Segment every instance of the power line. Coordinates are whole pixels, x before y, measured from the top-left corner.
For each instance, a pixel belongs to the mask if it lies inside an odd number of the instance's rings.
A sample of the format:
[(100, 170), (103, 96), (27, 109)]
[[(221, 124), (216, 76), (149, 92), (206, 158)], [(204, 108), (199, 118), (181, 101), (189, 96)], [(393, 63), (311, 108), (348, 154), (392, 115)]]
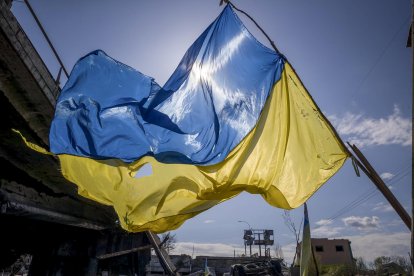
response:
[(377, 66), (394, 41), (398, 35), (407, 24), (410, 20), (411, 16), (410, 16), (405, 19), (397, 30), (389, 41), (386, 46), (375, 61), (363, 78), (357, 87), (355, 91), (351, 96), (352, 99), (354, 99), (355, 95), (359, 92), (363, 85)]
[[(368, 200), (377, 195), (379, 195), (378, 190), (378, 189), (374, 187), (369, 189), (355, 199), (349, 203), (347, 204), (328, 218), (328, 221), (332, 221), (339, 217), (340, 217), (359, 206), (360, 205), (367, 200)], [(407, 161), (407, 164), (396, 173), (393, 178), (388, 181), (386, 185), (396, 184), (402, 179), (408, 175), (411, 171), (411, 169), (410, 171), (411, 166)]]
[[(372, 188), (359, 197), (359, 198), (346, 206), (339, 211), (328, 220), (332, 220), (331, 221), (345, 214), (354, 209), (360, 205), (367, 200), (368, 200), (377, 195), (379, 195), (378, 190), (379, 189), (373, 188)], [(393, 183), (405, 177), (406, 175), (410, 173), (410, 171), (408, 167), (403, 174), (402, 172), (396, 180), (396, 181), (389, 181), (388, 184), (389, 186), (392, 182)]]

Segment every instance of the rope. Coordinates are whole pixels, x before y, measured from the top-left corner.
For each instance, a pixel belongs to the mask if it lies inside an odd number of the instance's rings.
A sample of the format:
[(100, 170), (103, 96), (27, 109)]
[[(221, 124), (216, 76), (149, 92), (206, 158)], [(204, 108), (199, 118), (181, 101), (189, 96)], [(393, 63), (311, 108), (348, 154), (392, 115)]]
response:
[(274, 50), (279, 54), (281, 54), (280, 52), (273, 41), (271, 39), (269, 36), (254, 19), (248, 14), (244, 11), (238, 8), (229, 0), (221, 0), (220, 5), (224, 4), (222, 3), (227, 3), (233, 8), (237, 11), (243, 14), (249, 18), (256, 26), (265, 36), (268, 40)]

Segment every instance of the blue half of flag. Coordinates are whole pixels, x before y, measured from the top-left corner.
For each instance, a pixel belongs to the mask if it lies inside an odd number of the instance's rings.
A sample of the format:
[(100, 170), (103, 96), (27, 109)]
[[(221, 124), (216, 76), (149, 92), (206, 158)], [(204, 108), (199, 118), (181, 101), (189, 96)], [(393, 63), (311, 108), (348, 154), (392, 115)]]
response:
[(50, 150), (56, 154), (67, 154), (90, 157), (97, 159), (117, 158), (127, 162), (132, 162), (146, 155), (154, 156), (158, 161), (169, 163), (181, 163), (205, 165), (218, 163), (254, 128), (273, 85), (280, 79), (284, 64), (284, 59), (281, 55), (259, 43), (246, 28), (228, 5), (219, 16), (201, 35), (188, 50), (175, 71), (163, 87), (157, 84), (154, 79), (130, 67), (115, 60), (99, 50), (93, 52), (80, 59), (73, 68), (72, 72), (57, 101), (56, 110), (50, 133)]

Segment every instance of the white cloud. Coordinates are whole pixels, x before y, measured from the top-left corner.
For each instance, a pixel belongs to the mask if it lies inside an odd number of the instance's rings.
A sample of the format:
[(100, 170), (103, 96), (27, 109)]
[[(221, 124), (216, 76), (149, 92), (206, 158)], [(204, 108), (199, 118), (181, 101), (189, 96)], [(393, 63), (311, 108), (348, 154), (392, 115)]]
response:
[(311, 229), (311, 233), (312, 237), (327, 238), (331, 237), (335, 237), (339, 235), (340, 233), (344, 228), (342, 227), (334, 227), (327, 225), (322, 225), (322, 226)]
[(322, 219), (318, 221), (315, 223), (315, 224), (319, 226), (329, 225), (332, 224), (333, 221), (328, 219)]
[(207, 219), (209, 220), (205, 220), (204, 223), (208, 224), (216, 222), (214, 221), (216, 220)]
[(329, 118), (341, 136), (352, 143), (360, 147), (376, 145), (388, 145), (395, 144), (405, 146), (411, 145), (411, 132), (412, 128), (411, 119), (409, 118), (402, 117), (398, 106), (394, 106), (393, 113), (387, 117), (377, 119), (364, 116), (361, 114), (346, 113), (345, 115), (340, 117), (336, 115), (329, 116)]
[(388, 180), (392, 179), (395, 175), (391, 173), (387, 172), (385, 172), (381, 174), (380, 177), (384, 180)]
[(379, 202), (381, 203), (377, 203), (372, 210), (373, 211), (389, 212), (394, 210), (390, 204), (389, 203)]
[(389, 227), (402, 227), (398, 229), (400, 229), (404, 227), (406, 227), (403, 221), (399, 218), (397, 219), (392, 220), (388, 222), (383, 226), (386, 226), (388, 230), (389, 229), (391, 228)]
[(282, 248), (284, 259), (288, 264), (291, 264), (293, 260), (295, 254), (296, 246), (296, 242), (295, 242), (293, 243), (292, 243), (282, 246)]
[(353, 252), (353, 257), (362, 257), (368, 262), (372, 262), (376, 257), (381, 256), (394, 256), (392, 255), (407, 257), (410, 250), (410, 241), (411, 237), (410, 233), (400, 232), (395, 233), (377, 233), (362, 235), (342, 237), (351, 241), (351, 248)]
[(331, 237), (337, 236), (343, 229), (343, 227), (340, 227), (330, 226), (333, 222), (333, 220), (327, 219), (321, 219), (314, 224), (318, 225), (312, 229), (311, 228), (311, 233), (312, 237), (328, 238)]
[[(171, 252), (174, 254), (186, 254), (194, 257), (199, 256), (234, 256), (234, 249), (236, 252), (236, 256), (244, 254), (244, 246), (228, 244), (214, 243), (203, 243), (181, 242), (177, 242), (175, 249)], [(194, 249), (194, 255), (193, 252), (193, 247)]]
[(379, 228), (379, 225), (380, 221), (378, 216), (367, 217), (351, 216), (343, 219), (342, 220), (346, 226), (356, 227), (361, 230), (368, 229)]

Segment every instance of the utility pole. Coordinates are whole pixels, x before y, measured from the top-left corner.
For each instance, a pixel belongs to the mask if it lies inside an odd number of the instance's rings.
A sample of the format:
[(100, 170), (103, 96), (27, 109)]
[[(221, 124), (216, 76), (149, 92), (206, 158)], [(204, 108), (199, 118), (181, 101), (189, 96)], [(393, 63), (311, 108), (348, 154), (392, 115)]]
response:
[[(250, 253), (250, 258), (252, 255), (252, 250), (251, 246), (252, 244), (252, 240), (250, 240), (244, 239), (245, 246), (245, 255), (247, 254), (246, 249), (246, 245), (247, 241), (249, 243)], [(253, 230), (250, 225), (247, 221), (238, 220), (238, 222), (241, 222), (247, 224), (249, 228), (249, 230), (251, 233), (251, 235), (255, 235), (253, 234)], [(247, 232), (246, 234), (246, 229), (245, 232), (245, 237), (244, 237), (245, 239)]]

